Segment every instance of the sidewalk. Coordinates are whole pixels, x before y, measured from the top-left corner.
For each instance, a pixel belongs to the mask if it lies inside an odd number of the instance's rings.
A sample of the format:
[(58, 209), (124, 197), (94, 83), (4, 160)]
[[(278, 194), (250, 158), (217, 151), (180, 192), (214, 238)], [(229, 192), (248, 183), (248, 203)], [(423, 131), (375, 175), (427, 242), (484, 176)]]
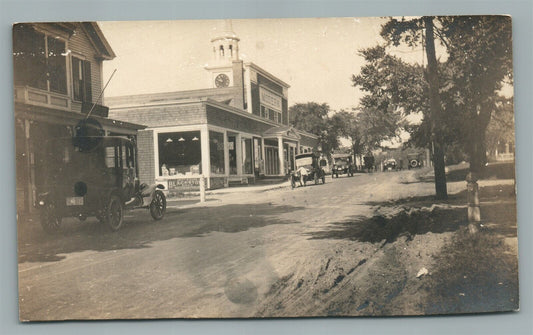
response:
[(182, 209), (195, 207), (208, 206), (212, 204), (217, 204), (223, 201), (220, 199), (212, 199), (208, 198), (215, 195), (219, 196), (224, 195), (244, 193), (259, 193), (277, 189), (290, 188), (291, 186), (289, 181), (283, 181), (285, 182), (263, 185), (247, 185), (223, 188), (212, 190), (206, 190), (205, 195), (207, 200), (203, 203), (200, 202), (200, 192), (198, 191), (184, 193), (185, 197), (167, 197), (167, 208), (178, 209)]

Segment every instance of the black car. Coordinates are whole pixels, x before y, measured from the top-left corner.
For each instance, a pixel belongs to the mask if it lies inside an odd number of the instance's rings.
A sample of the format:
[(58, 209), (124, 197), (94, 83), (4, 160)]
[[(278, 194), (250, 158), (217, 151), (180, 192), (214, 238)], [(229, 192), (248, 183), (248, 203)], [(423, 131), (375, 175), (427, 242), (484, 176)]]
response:
[(90, 216), (94, 216), (107, 225), (113, 231), (120, 229), (123, 223), (124, 209), (129, 208), (147, 208), (154, 220), (161, 220), (166, 212), (166, 198), (162, 190), (162, 185), (153, 185), (139, 184), (137, 166), (137, 152), (135, 143), (129, 139), (122, 137), (101, 136), (103, 137), (85, 137), (54, 139), (48, 146), (54, 149), (47, 162), (46, 180), (38, 195), (38, 205), (40, 212), (42, 227), (48, 232), (53, 232), (59, 229), (63, 217), (78, 217), (81, 221)]
[(354, 175), (355, 170), (355, 166), (353, 163), (352, 156), (349, 154), (332, 154), (332, 165), (333, 163), (332, 172), (332, 177), (339, 177), (339, 174), (345, 174), (350, 177)]
[(398, 165), (395, 159), (394, 158), (390, 158), (383, 161), (383, 170), (386, 171), (397, 171), (398, 167)]

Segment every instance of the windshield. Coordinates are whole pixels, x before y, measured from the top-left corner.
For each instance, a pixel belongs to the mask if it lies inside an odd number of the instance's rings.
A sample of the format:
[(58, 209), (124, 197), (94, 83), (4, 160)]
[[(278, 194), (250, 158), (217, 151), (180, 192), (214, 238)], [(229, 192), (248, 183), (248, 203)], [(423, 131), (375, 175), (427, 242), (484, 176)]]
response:
[(338, 157), (340, 158), (335, 158), (335, 163), (338, 164), (348, 164), (350, 160), (349, 159), (348, 157)]

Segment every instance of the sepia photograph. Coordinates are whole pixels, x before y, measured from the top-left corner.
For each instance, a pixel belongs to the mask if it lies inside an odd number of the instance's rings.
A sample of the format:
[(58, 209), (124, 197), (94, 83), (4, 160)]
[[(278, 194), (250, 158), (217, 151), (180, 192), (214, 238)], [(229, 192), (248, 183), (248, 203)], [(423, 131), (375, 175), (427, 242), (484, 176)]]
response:
[(351, 17), (138, 21), (26, 22), (12, 25), (19, 321), (154, 319), (236, 319), (450, 315), (519, 311), (512, 19), (509, 15), (463, 15), (459, 16)]

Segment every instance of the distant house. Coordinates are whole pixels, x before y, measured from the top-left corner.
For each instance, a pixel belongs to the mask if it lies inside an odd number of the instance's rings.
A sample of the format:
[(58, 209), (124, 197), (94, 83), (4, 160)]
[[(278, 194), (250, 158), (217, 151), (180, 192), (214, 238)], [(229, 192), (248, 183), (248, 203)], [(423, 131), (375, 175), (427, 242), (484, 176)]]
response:
[(108, 118), (108, 108), (104, 106), (100, 94), (104, 85), (102, 78), (102, 61), (112, 59), (116, 56), (95, 22), (78, 22), (74, 23), (21, 23), (13, 26), (14, 93), (15, 107), (16, 160), (17, 176), (17, 212), (32, 212), (37, 192), (47, 174), (47, 162), (52, 159), (57, 148), (53, 148), (49, 139), (72, 136), (76, 125), (92, 110), (91, 116), (100, 123), (106, 133), (134, 136), (143, 126)]
[(208, 75), (210, 88), (188, 91), (113, 97), (107, 99), (112, 117), (120, 120), (142, 124), (148, 126), (138, 134), (140, 181), (150, 183), (156, 181), (166, 184), (169, 190), (198, 187), (200, 176), (205, 176), (207, 187), (213, 189), (227, 186), (231, 183), (253, 183), (257, 178), (285, 176), (289, 169), (294, 169), (294, 157), (297, 153), (311, 151), (317, 146), (317, 136), (289, 126), (288, 95), (288, 84), (253, 63), (246, 63), (239, 59), (238, 39), (228, 23), (225, 32), (211, 40), (213, 59), (206, 68)]

